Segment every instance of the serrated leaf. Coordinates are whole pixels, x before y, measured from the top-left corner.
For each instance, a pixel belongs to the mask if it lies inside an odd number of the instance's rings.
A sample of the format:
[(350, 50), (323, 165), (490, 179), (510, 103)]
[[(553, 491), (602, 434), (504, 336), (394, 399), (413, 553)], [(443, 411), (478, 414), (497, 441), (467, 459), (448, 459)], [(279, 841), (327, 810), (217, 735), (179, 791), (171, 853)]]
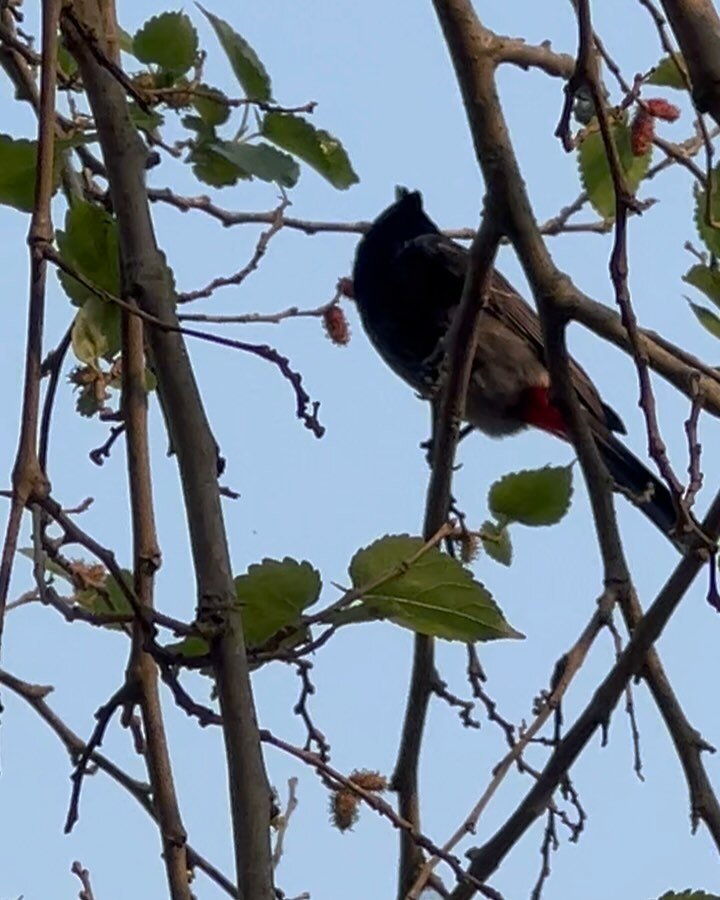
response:
[(658, 64), (655, 68), (651, 76), (647, 79), (646, 84), (651, 84), (657, 86), (663, 86), (681, 90), (686, 90), (686, 85), (682, 75), (678, 67), (683, 70), (689, 80), (689, 74), (683, 56), (679, 53), (675, 53), (673, 58), (669, 55), (660, 60)]
[[(54, 575), (59, 577), (72, 585), (72, 579), (68, 573), (61, 566), (51, 559), (45, 553), (43, 561), (43, 566), (44, 570)], [(27, 558), (34, 563), (35, 559), (35, 550), (31, 547), (26, 548), (20, 548), (17, 552), (21, 555)]]
[(193, 172), (199, 180), (214, 187), (222, 187), (234, 185), (240, 179), (248, 180), (251, 176), (221, 155), (215, 149), (215, 143), (203, 141), (192, 149), (188, 159), (192, 164)]
[(205, 84), (200, 84), (197, 89), (201, 94), (193, 93), (192, 104), (206, 126), (215, 127), (224, 124), (230, 116), (230, 108), (222, 92)]
[(716, 338), (720, 338), (720, 318), (715, 313), (708, 309), (692, 302), (688, 301), (693, 312), (700, 323), (706, 330)]
[(265, 115), (262, 124), (262, 134), (276, 145), (300, 158), (338, 189), (346, 189), (359, 181), (346, 152), (341, 143), (325, 130), (317, 129), (309, 122), (300, 116), (287, 113), (270, 112)]
[[(33, 208), (35, 189), (35, 177), (37, 162), (37, 142), (23, 139), (15, 139), (8, 135), (0, 134), (0, 204), (12, 207), (22, 212), (31, 212)], [(53, 194), (59, 185), (59, 167), (55, 165), (53, 184)]]
[(236, 595), (242, 609), (244, 635), (247, 646), (260, 646), (282, 629), (296, 625), (299, 621), (302, 611), (317, 601), (322, 584), (319, 572), (307, 561), (299, 562), (286, 556), (282, 561), (266, 558), (259, 564), (250, 565), (246, 574), (234, 579)]
[(688, 890), (679, 892), (669, 891), (662, 895), (658, 900), (720, 900), (720, 897), (716, 894), (710, 894), (703, 891)]
[(181, 120), (181, 124), (190, 130), (195, 131), (206, 137), (215, 137), (215, 132), (213, 127), (208, 125), (202, 117), (194, 115), (184, 115)]
[[(62, 258), (74, 269), (101, 288), (117, 297), (120, 290), (117, 223), (101, 206), (76, 199), (66, 213), (65, 230), (57, 230), (57, 243)], [(97, 296), (69, 275), (59, 272), (59, 281), (75, 306), (82, 306), (89, 298)]]
[(118, 29), (118, 41), (120, 49), (127, 54), (134, 56), (133, 41), (133, 37), (127, 31), (120, 27)]
[[(132, 607), (116, 580), (108, 575), (102, 588), (89, 587), (85, 589), (76, 591), (73, 597), (73, 601), (93, 614), (103, 614), (112, 613), (130, 616), (133, 612)], [(132, 573), (122, 568), (121, 573), (126, 584), (132, 591), (133, 578)], [(123, 627), (121, 623), (105, 625), (111, 630), (118, 630)]]
[(71, 79), (78, 71), (77, 61), (68, 50), (60, 35), (57, 44), (58, 64), (66, 76)]
[(91, 418), (100, 412), (104, 407), (104, 402), (97, 396), (93, 385), (88, 385), (81, 388), (76, 401), (76, 410), (80, 416)]
[[(115, 578), (108, 576), (105, 582), (105, 589), (107, 592), (107, 599), (103, 598), (103, 602), (106, 607), (105, 611), (110, 612), (126, 614), (132, 614), (133, 610), (131, 605), (125, 594)], [(120, 572), (127, 587), (131, 590), (133, 589), (133, 574), (129, 570), (121, 569)]]
[(163, 125), (165, 120), (162, 114), (152, 109), (148, 110), (142, 108), (134, 101), (129, 104), (129, 110), (131, 118), (136, 127), (151, 134), (155, 133), (159, 127)]
[[(433, 547), (403, 571), (364, 594), (360, 602), (379, 615), (416, 632), (445, 639), (470, 642), (522, 636), (509, 625), (487, 589), (459, 562)], [(354, 588), (362, 589), (405, 564), (423, 545), (423, 539), (406, 535), (389, 535), (356, 552), (350, 564), (349, 571)]]
[(503, 523), (515, 521), (530, 526), (552, 525), (561, 520), (568, 510), (572, 493), (572, 466), (553, 467), (548, 466), (537, 470), (526, 470), (508, 474), (493, 484), (490, 489), (488, 499), (488, 506), (493, 515)]
[(214, 144), (213, 148), (216, 152), (248, 174), (269, 182), (276, 182), (288, 188), (295, 186), (300, 175), (300, 168), (297, 162), (289, 155), (284, 153), (265, 143), (253, 144), (222, 141)]
[(166, 12), (150, 18), (136, 33), (133, 39), (133, 52), (137, 59), (143, 63), (156, 65), (164, 70), (178, 74), (188, 71), (194, 63), (198, 52), (198, 34), (189, 17), (181, 12)]
[(178, 642), (166, 645), (164, 649), (168, 650), (188, 659), (194, 659), (204, 657), (208, 655), (210, 651), (209, 643), (202, 637), (191, 635)]
[[(707, 189), (695, 187), (695, 200), (694, 221), (700, 238), (711, 253), (715, 256), (720, 256), (720, 228), (711, 226), (707, 220)], [(713, 222), (720, 222), (720, 191), (717, 187), (720, 183), (720, 164), (713, 169), (711, 180), (712, 187), (710, 209), (710, 215)]]
[(482, 545), (485, 551), (491, 558), (505, 566), (510, 566), (512, 562), (512, 555), (513, 553), (511, 539), (508, 529), (503, 525), (488, 520), (484, 522), (480, 529)]
[(234, 73), (248, 98), (253, 100), (268, 101), (272, 99), (272, 90), (270, 77), (256, 53), (250, 46), (227, 22), (211, 13), (199, 4), (196, 4), (211, 25), (229, 61)]
[[(602, 137), (599, 130), (592, 130), (583, 140), (578, 150), (578, 162), (581, 181), (592, 205), (603, 218), (613, 217), (615, 213), (615, 197), (613, 183)], [(652, 149), (642, 156), (637, 157), (632, 154), (630, 138), (630, 127), (624, 122), (615, 122), (611, 126), (627, 185), (630, 191), (635, 191), (646, 173), (651, 161)]]
[(95, 367), (100, 358), (112, 358), (120, 349), (120, 310), (117, 306), (92, 295), (77, 313), (73, 324), (71, 336), (73, 352), (79, 361)]
[(699, 290), (718, 307), (720, 307), (720, 271), (715, 267), (699, 264), (695, 264), (683, 277), (683, 281), (695, 287)]

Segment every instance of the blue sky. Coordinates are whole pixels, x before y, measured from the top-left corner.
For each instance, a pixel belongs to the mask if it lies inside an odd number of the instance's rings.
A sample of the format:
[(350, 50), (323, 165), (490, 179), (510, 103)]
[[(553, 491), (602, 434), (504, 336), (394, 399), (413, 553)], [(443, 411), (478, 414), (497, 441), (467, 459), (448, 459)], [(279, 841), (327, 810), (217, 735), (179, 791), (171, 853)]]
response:
[[(301, 372), (328, 432), (319, 442), (295, 419), (292, 393), (271, 365), (242, 354), (195, 342), (189, 346), (227, 467), (226, 481), (243, 496), (225, 507), (236, 572), (265, 557), (308, 559), (323, 572), (325, 602), (337, 596), (331, 582), (347, 582), (347, 564), (356, 549), (387, 533), (419, 533), (428, 474), (419, 444), (428, 434), (428, 411), (374, 354), (350, 305), (352, 339), (347, 349), (331, 345), (314, 319), (228, 331), (242, 339), (273, 342)], [(271, 72), (278, 101), (291, 105), (317, 100), (316, 123), (340, 136), (362, 181), (339, 193), (307, 169), (292, 194), (292, 214), (309, 219), (370, 219), (391, 200), (396, 183), (423, 190), (428, 212), (444, 227), (476, 224), (483, 191), (451, 66), (429, 2), (270, 2), (242, 5), (215, 0), (210, 7), (247, 37)], [(0, 804), (5, 811), (0, 854), (0, 900), (73, 897), (80, 887), (68, 870), (76, 857), (89, 867), (98, 900), (162, 897), (166, 892), (156, 829), (129, 797), (102, 775), (86, 780), (79, 823), (70, 837), (61, 835), (70, 788), (68, 759), (56, 739), (31, 710), (4, 690), (0, 754)], [(554, 858), (546, 898), (651, 900), (670, 888), (720, 890), (715, 850), (703, 829), (690, 837), (686, 785), (669, 739), (644, 686), (635, 689), (646, 782), (635, 777), (628, 721), (620, 707), (613, 716), (606, 749), (595, 739), (572, 772), (589, 819), (578, 844), (563, 844)], [(482, 557), (474, 569), (526, 640), (481, 647), (490, 692), (508, 719), (530, 720), (533, 699), (592, 613), (602, 578), (584, 488), (578, 481), (571, 511), (562, 524), (546, 530), (514, 529), (515, 563), (507, 570)], [(387, 623), (341, 631), (315, 659), (312, 713), (332, 744), (335, 767), (392, 770), (403, 713), (413, 637)], [(277, 882), (290, 897), (308, 890), (314, 900), (394, 897), (397, 839), (388, 823), (366, 810), (352, 832), (341, 835), (328, 824), (327, 795), (313, 773), (275, 751), (267, 751), (270, 779), (284, 798), (288, 777), (298, 775), (299, 807), (290, 827)], [(123, 636), (65, 623), (50, 611), (26, 606), (9, 615), (2, 666), (30, 681), (55, 685), (50, 701), (80, 735), (90, 735), (94, 711), (120, 685), (128, 652)], [(682, 275), (692, 263), (682, 244), (693, 237), (689, 177), (675, 170), (641, 190), (662, 201), (630, 226), (631, 289), (640, 321), (715, 364), (719, 345), (697, 327), (683, 299)], [(317, 306), (332, 296), (337, 278), (350, 272), (356, 238), (284, 232), (274, 239), (259, 271), (243, 284), (195, 304), (195, 312), (239, 313)], [(128, 564), (130, 541), (122, 444), (101, 470), (86, 455), (106, 437), (106, 426), (77, 418), (69, 385), (58, 398), (50, 473), (56, 498), (68, 506), (95, 497), (81, 524)], [(467, 732), (445, 704), (433, 702), (422, 763), (423, 829), (441, 844), (478, 799), (504, 750), (502, 736), (492, 724)], [(576, 163), (552, 136), (562, 102), (562, 85), (540, 74), (503, 70), (501, 94), (537, 216), (543, 220), (574, 199), (579, 190)], [(233, 869), (220, 734), (197, 728), (164, 697), (182, 810), (192, 843), (227, 873)], [(690, 720), (711, 742), (720, 743), (715, 688), (720, 676), (717, 615), (704, 603), (705, 582), (695, 584), (658, 645)], [(27, 290), (26, 216), (0, 207), (0, 259), (7, 335), (0, 366), (0, 469), (9, 474), (15, 450)], [(201, 215), (155, 206), (156, 230), (183, 291), (239, 269), (251, 254), (259, 231), (250, 225), (227, 229)], [(168, 458), (158, 409), (152, 406), (152, 432), (157, 513), (164, 564), (158, 578), (158, 605), (173, 616), (190, 619), (196, 602), (175, 462)], [(475, 524), (485, 519), (487, 487), (508, 470), (570, 462), (571, 450), (547, 436), (526, 434), (501, 443), (473, 435), (460, 448), (456, 496)], [(571, 346), (628, 426), (629, 442), (640, 455), (646, 451), (633, 368), (622, 354), (574, 326)], [(479, 11), (496, 30), (574, 52), (575, 32), (570, 4), (478, 3)], [(611, 1), (596, 5), (596, 26), (630, 78), (660, 57), (655, 31), (639, 6)], [(620, 521), (641, 602), (649, 605), (676, 561), (670, 545), (621, 500)], [(606, 271), (610, 239), (588, 234), (550, 239), (556, 260), (592, 297), (613, 302)], [(276, 664), (255, 676), (260, 722), (290, 741), (303, 743), (303, 728), (291, 711), (300, 687), (292, 671)], [(526, 835), (492, 881), (508, 900), (528, 896), (540, 866), (541, 824)], [(690, 404), (657, 380), (661, 427), (678, 471), (687, 468), (683, 423)], [(581, 710), (614, 658), (610, 638), (602, 636), (568, 694), (565, 721)], [(530, 785), (513, 773), (479, 824), (478, 841), (492, 834)], [(272, 209), (277, 197), (271, 185), (241, 185), (218, 193), (217, 200), (232, 210)], [(206, 79), (236, 94), (233, 77), (201, 15), (188, 6), (210, 55)], [(33, 119), (0, 78), (3, 131), (32, 137)], [(182, 165), (166, 159), (147, 179), (189, 194), (207, 193)], [(714, 447), (719, 427), (706, 416), (701, 422), (707, 488), (698, 501), (703, 510), (720, 474)], [(454, 691), (466, 697), (463, 647), (440, 645), (439, 669)], [(48, 347), (58, 340), (72, 312), (52, 276), (48, 293)], [(140, 778), (143, 770), (126, 733), (114, 724), (103, 749)], [(132, 33), (154, 8), (128, 0), (121, 9), (122, 25)], [(693, 130), (686, 104), (680, 122), (662, 132), (679, 141)], [(20, 561), (13, 584), (13, 597), (31, 586), (30, 566)], [(500, 267), (520, 287), (524, 283), (512, 253), (504, 250)], [(209, 900), (222, 894), (200, 874), (195, 893)], [(199, 677), (187, 679), (199, 698), (207, 699), (208, 683)], [(709, 772), (720, 782), (718, 761), (705, 757)], [(65, 211), (60, 198), (53, 209), (59, 226)], [(543, 753), (534, 748), (528, 758), (542, 766)]]

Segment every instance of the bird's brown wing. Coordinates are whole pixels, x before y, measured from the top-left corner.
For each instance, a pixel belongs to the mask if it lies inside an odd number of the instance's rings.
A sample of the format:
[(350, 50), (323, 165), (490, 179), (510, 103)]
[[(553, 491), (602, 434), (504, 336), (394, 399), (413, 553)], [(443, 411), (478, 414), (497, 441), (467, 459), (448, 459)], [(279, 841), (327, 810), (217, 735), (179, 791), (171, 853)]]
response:
[[(494, 270), (489, 298), (486, 307), (487, 313), (495, 316), (521, 334), (535, 347), (539, 358), (545, 362), (543, 340), (540, 321), (536, 313), (504, 277), (498, 272)], [(619, 416), (610, 407), (603, 403), (589, 376), (572, 357), (570, 361), (572, 382), (581, 402), (598, 424), (602, 423), (612, 431), (626, 433), (625, 427)]]
[[(405, 295), (413, 297), (413, 304), (407, 312), (414, 318), (421, 316), (424, 322), (432, 322), (433, 341), (445, 331), (460, 297), (468, 263), (468, 250), (439, 233), (420, 236), (409, 241), (395, 258), (394, 272)], [(534, 349), (540, 361), (545, 365), (544, 347), (539, 317), (500, 272), (494, 271), (485, 312), (523, 336)], [(620, 417), (609, 407), (602, 402), (590, 378), (580, 365), (571, 359), (571, 372), (574, 387), (583, 406), (587, 409), (594, 424), (624, 434), (626, 430)], [(429, 296), (433, 298), (432, 308), (417, 309), (417, 297)], [(408, 324), (404, 332), (408, 340), (413, 334)], [(417, 285), (421, 281), (422, 291)]]

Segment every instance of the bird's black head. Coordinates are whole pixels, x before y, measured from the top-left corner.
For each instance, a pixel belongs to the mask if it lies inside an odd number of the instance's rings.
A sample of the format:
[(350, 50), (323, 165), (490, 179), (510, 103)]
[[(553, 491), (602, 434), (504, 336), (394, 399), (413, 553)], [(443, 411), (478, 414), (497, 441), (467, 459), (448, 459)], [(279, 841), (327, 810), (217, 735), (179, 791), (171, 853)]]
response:
[(439, 232), (434, 222), (424, 213), (421, 193), (399, 186), (396, 190), (396, 200), (377, 217), (358, 245), (353, 276), (356, 298), (361, 303), (366, 295), (374, 293), (375, 279), (383, 277), (384, 270), (406, 243), (418, 237)]
[(425, 214), (423, 207), (423, 199), (420, 191), (414, 191), (402, 186), (397, 186), (395, 190), (395, 202), (384, 210), (374, 221), (366, 237), (380, 235), (384, 241), (390, 237), (404, 242), (426, 234), (437, 233), (438, 229), (434, 222)]

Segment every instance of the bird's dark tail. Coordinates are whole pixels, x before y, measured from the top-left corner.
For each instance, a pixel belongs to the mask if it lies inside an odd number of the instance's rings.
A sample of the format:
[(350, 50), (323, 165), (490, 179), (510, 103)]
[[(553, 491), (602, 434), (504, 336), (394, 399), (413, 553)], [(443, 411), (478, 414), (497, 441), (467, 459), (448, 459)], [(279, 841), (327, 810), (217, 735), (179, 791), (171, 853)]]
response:
[(596, 435), (596, 443), (609, 472), (619, 489), (681, 550), (682, 544), (675, 532), (678, 521), (678, 513), (668, 488), (638, 459), (616, 438), (610, 434)]

